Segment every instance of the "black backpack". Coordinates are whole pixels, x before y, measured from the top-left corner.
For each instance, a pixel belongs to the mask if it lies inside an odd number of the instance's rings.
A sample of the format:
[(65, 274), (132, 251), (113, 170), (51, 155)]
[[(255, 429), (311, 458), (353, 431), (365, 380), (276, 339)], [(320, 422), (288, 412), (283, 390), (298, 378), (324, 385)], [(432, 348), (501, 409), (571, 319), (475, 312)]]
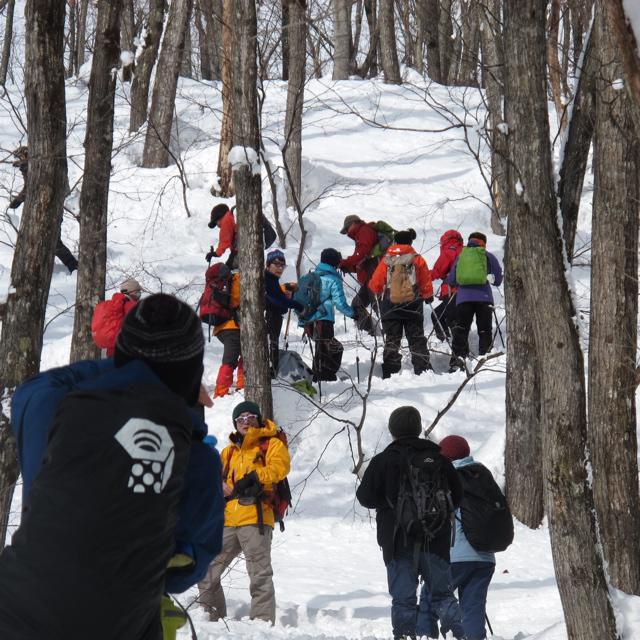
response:
[(498, 552), (506, 550), (513, 540), (514, 534), (513, 518), (504, 495), (488, 469), (479, 463), (475, 463), (457, 469), (464, 488), (464, 494), (460, 508), (462, 528), (467, 539), (474, 549), (483, 552)]
[(451, 520), (454, 510), (448, 482), (444, 468), (446, 461), (437, 453), (426, 450), (411, 450), (405, 454), (405, 470), (401, 479), (395, 509), (395, 525), (394, 538), (399, 533), (403, 534), (405, 544), (411, 539), (428, 541), (433, 539), (446, 523)]

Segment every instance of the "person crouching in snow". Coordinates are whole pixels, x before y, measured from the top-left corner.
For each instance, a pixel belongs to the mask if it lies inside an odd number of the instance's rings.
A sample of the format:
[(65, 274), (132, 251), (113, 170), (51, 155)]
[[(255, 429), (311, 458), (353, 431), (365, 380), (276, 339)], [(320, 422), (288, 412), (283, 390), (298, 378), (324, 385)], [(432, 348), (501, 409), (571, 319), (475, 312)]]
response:
[(283, 320), (283, 315), (292, 309), (302, 312), (305, 307), (291, 297), (296, 287), (290, 284), (280, 285), (279, 280), (286, 266), (285, 254), (279, 248), (269, 252), (266, 259), (265, 284), (266, 299), (265, 304), (265, 318), (269, 343), (269, 352), (271, 364), (271, 377), (275, 378), (278, 370), (279, 356), (279, 341)]
[(385, 339), (382, 368), (383, 378), (387, 378), (401, 370), (402, 362), (400, 348), (403, 332), (406, 336), (409, 346), (414, 373), (418, 375), (431, 369), (428, 347), (424, 332), (423, 303), (430, 304), (433, 300), (433, 291), (430, 273), (426, 262), (411, 246), (416, 237), (416, 232), (412, 229), (396, 232), (394, 242), (387, 250), (369, 282), (370, 291), (377, 296), (382, 296), (380, 308), (384, 338)]
[[(199, 600), (213, 621), (227, 617), (226, 601), (220, 580), (224, 571), (240, 553), (244, 554), (250, 582), (251, 603), (250, 618), (274, 623), (276, 607), (271, 560), (271, 544), (275, 518), (271, 506), (261, 498), (271, 487), (285, 478), (290, 471), (290, 458), (288, 450), (284, 443), (276, 437), (277, 427), (273, 421), (262, 418), (260, 408), (255, 402), (243, 401), (234, 408), (232, 418), (235, 430), (230, 436), (230, 444), (222, 450), (223, 490), (226, 499), (225, 518), (222, 550), (209, 568), (206, 578), (199, 583)], [(261, 444), (268, 439), (268, 446), (264, 455)]]

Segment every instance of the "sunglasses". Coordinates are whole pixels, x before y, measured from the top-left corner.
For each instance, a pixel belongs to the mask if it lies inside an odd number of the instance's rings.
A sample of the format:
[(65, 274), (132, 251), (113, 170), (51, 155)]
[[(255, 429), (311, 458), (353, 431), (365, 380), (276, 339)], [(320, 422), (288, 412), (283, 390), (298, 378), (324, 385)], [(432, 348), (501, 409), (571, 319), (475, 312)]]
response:
[(238, 423), (250, 423), (254, 421), (257, 421), (258, 417), (258, 416), (254, 414), (251, 414), (247, 415), (242, 415), (238, 417), (234, 420)]

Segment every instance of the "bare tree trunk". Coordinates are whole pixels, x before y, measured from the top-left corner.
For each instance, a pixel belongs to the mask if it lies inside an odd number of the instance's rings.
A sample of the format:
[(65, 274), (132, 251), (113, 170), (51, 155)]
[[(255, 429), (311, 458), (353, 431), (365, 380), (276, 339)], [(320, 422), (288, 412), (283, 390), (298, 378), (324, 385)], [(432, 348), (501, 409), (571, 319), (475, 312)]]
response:
[(282, 81), (289, 81), (290, 46), (289, 41), (290, 36), (289, 31), (290, 18), (289, 11), (289, 0), (281, 0), (281, 22), (282, 36), (281, 40), (282, 44)]
[(89, 4), (89, 0), (80, 0), (80, 8), (77, 26), (77, 37), (76, 41), (77, 47), (77, 51), (76, 74), (85, 61), (86, 37), (86, 30), (87, 16)]
[(138, 59), (134, 76), (131, 87), (131, 107), (129, 131), (133, 133), (138, 130), (147, 118), (148, 101), (151, 78), (158, 51), (163, 29), (165, 0), (151, 0), (150, 4), (143, 50)]
[(559, 41), (560, 11), (560, 0), (551, 0), (547, 26), (547, 61), (550, 85), (553, 99), (555, 105), (557, 121), (562, 129), (565, 125), (564, 108), (562, 92), (561, 69), (558, 53)]
[(243, 357), (245, 365), (245, 397), (258, 403), (264, 415), (271, 418), (273, 414), (270, 372), (267, 345), (266, 326), (264, 320), (264, 281), (261, 176), (261, 166), (259, 162), (259, 130), (257, 106), (256, 12), (254, 0), (233, 0), (233, 34), (234, 40), (232, 64), (233, 74), (232, 97), (233, 111), (235, 115), (233, 126), (233, 146), (245, 149), (245, 161), (234, 167), (234, 180), (237, 192), (238, 252), (241, 277), (240, 328), (243, 354), (251, 354), (251, 358)]
[(77, 2), (67, 3), (68, 11), (68, 45), (69, 53), (68, 64), (65, 76), (67, 78), (74, 76), (75, 65), (77, 61), (77, 29), (76, 25), (77, 9)]
[(378, 73), (379, 30), (377, 15), (377, 0), (364, 0), (364, 5), (370, 37), (370, 49), (367, 58), (367, 68), (364, 74), (370, 77), (375, 77)]
[(568, 259), (572, 262), (577, 227), (579, 208), (589, 152), (594, 131), (595, 113), (595, 86), (598, 56), (594, 50), (593, 38), (591, 34), (586, 43), (586, 49), (571, 112), (571, 117), (567, 128), (558, 192), (563, 223), (563, 233)]
[(168, 167), (170, 158), (169, 151), (177, 85), (192, 1), (185, 0), (181, 2), (172, 2), (170, 9), (156, 73), (151, 108), (149, 114), (149, 120), (143, 155), (142, 167), (149, 168)]
[(426, 26), (426, 6), (427, 0), (415, 0), (415, 12), (416, 36), (414, 48), (415, 67), (419, 74), (424, 73), (425, 67), (424, 60), (426, 48), (426, 35), (427, 31)]
[(415, 59), (414, 61), (415, 47), (414, 28), (416, 19), (415, 12), (415, 8), (412, 3), (400, 0), (392, 0), (397, 11), (400, 23), (401, 41), (403, 45), (403, 52), (402, 56), (398, 56), (403, 64), (415, 68)]
[(93, 342), (91, 334), (91, 321), (94, 309), (99, 300), (104, 298), (106, 274), (108, 196), (110, 179), (116, 76), (111, 70), (118, 65), (120, 54), (120, 27), (122, 0), (99, 0), (95, 44), (91, 73), (86, 134), (84, 145), (85, 151), (84, 173), (79, 205), (80, 217), (79, 259), (74, 326), (70, 357), (71, 362), (99, 357), (100, 351)]
[(461, 3), (462, 19), (462, 30), (461, 39), (462, 49), (459, 64), (456, 84), (467, 86), (478, 86), (478, 77), (480, 37), (480, 13), (482, 10), (477, 2)]
[(185, 28), (185, 38), (179, 75), (182, 77), (191, 78), (193, 77), (192, 61), (192, 43), (190, 22), (188, 19)]
[(285, 125), (285, 142), (283, 152), (289, 180), (288, 189), (290, 205), (300, 200), (302, 185), (302, 119), (304, 96), (306, 57), (306, 23), (305, 18), (306, 0), (287, 0), (289, 20), (288, 28), (291, 57), (289, 68), (289, 76)]
[(206, 20), (203, 15), (203, 4), (206, 8), (207, 3), (202, 0), (196, 0), (194, 4), (194, 23), (198, 36), (198, 45), (200, 64), (200, 75), (203, 80), (212, 80), (212, 70), (211, 51), (213, 43), (207, 42), (206, 29)]
[(6, 7), (5, 24), (4, 36), (3, 40), (2, 53), (0, 61), (0, 85), (4, 86), (6, 83), (11, 55), (11, 51), (13, 31), (15, 0), (8, 0)]
[(0, 429), (0, 548), (4, 544), (11, 500), (18, 471), (15, 446), (4, 401), (9, 399), (18, 384), (39, 371), (46, 307), (63, 209), (67, 176), (66, 149), (66, 115), (64, 73), (64, 33), (65, 7), (63, 3), (34, 0), (25, 5), (25, 90), (29, 139), (29, 168), (26, 187), (26, 196), (12, 264), (11, 277), (0, 341), (0, 387), (2, 394)]
[(589, 350), (589, 413), (594, 499), (604, 554), (612, 585), (627, 593), (640, 594), (640, 500), (638, 484), (635, 383), (638, 307), (638, 224), (640, 189), (638, 172), (639, 144), (634, 131), (628, 95), (614, 87), (616, 80), (624, 75), (615, 34), (600, 1), (596, 10), (597, 52), (600, 62), (596, 88), (596, 150), (592, 229), (591, 306)]
[(430, 79), (438, 83), (444, 83), (445, 79), (441, 65), (440, 36), (440, 5), (439, 0), (424, 0), (424, 20), (425, 36), (427, 51), (427, 71)]
[(212, 80), (221, 80), (222, 76), (223, 42), (223, 29), (222, 25), (223, 15), (223, 0), (208, 0), (211, 4), (212, 8), (212, 12), (207, 19), (206, 26), (207, 39), (212, 43)]
[(491, 227), (493, 232), (500, 235), (505, 235), (504, 221), (507, 216), (506, 194), (508, 189), (509, 171), (507, 144), (507, 136), (499, 129), (504, 120), (503, 106), (504, 98), (503, 66), (504, 60), (502, 38), (502, 27), (500, 19), (500, 0), (487, 0), (479, 10), (480, 31), (482, 38), (483, 63), (485, 75), (486, 96), (490, 128), (489, 133), (491, 153), (491, 190), (492, 206)]
[[(121, 13), (121, 24), (120, 47), (121, 51), (128, 51), (133, 53), (135, 50), (134, 40), (135, 36), (135, 21), (133, 0), (124, 0)], [(124, 66), (123, 64), (122, 73), (123, 81), (127, 82), (131, 82), (134, 68), (133, 64)]]
[(233, 128), (231, 87), (232, 79), (232, 63), (233, 47), (231, 27), (232, 15), (232, 0), (224, 0), (223, 8), (222, 40), (223, 44), (222, 63), (222, 100), (223, 110), (220, 139), (218, 165), (218, 189), (214, 186), (211, 190), (211, 194), (223, 197), (232, 197), (234, 190), (233, 177), (231, 167), (228, 162), (228, 155), (232, 145)]
[(526, 298), (535, 302), (529, 309), (540, 367), (541, 416), (545, 509), (548, 516), (555, 571), (564, 612), (569, 640), (589, 638), (613, 640), (617, 637), (615, 621), (597, 542), (593, 502), (585, 461), (587, 433), (583, 360), (575, 320), (575, 311), (564, 275), (563, 245), (557, 222), (557, 206), (553, 182), (545, 75), (545, 18), (546, 0), (504, 0), (505, 73), (505, 113), (509, 131), (510, 158), (514, 171), (509, 197), (510, 216), (508, 228), (510, 259), (521, 261)]
[(396, 45), (395, 22), (394, 17), (394, 4), (393, 0), (380, 0), (379, 7), (380, 49), (380, 55), (384, 76), (385, 83), (392, 84), (402, 84)]
[(333, 4), (334, 12), (334, 43), (335, 47), (334, 54), (333, 80), (348, 80), (350, 70), (351, 48), (351, 4), (350, 0), (334, 0)]
[(220, 80), (220, 57), (222, 32), (221, 30), (222, 10), (220, 5), (220, 13), (216, 14), (214, 10), (214, 4), (213, 0), (198, 0), (197, 5), (198, 10), (195, 21), (198, 32), (201, 63), (201, 74), (203, 79), (208, 80)]
[(452, 68), (453, 48), (453, 41), (452, 37), (453, 27), (453, 22), (451, 14), (452, 0), (439, 0), (438, 25), (438, 39), (439, 43), (438, 47), (440, 55), (440, 62), (439, 66), (443, 85), (450, 81), (450, 72)]

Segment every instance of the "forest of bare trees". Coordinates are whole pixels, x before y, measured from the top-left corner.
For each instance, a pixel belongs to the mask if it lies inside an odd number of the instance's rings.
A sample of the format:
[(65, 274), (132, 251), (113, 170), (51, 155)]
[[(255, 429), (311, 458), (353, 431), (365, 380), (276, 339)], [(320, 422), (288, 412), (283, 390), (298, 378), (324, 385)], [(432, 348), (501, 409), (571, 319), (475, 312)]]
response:
[[(141, 165), (149, 168), (181, 163), (175, 138), (177, 86), (184, 75), (221, 86), (223, 112), (219, 116), (219, 158), (211, 193), (237, 199), (243, 300), (263, 301), (263, 253), (261, 229), (263, 164), (275, 191), (271, 167), (264, 159), (260, 109), (264, 82), (278, 79), (288, 82), (281, 164), (288, 205), (300, 221), (303, 241), (303, 140), (305, 83), (311, 78), (331, 78), (336, 93), (348, 78), (375, 78), (393, 86), (407, 82), (407, 68), (438, 85), (480, 90), (486, 115), (480, 128), (489, 159), (487, 194), (494, 234), (505, 235), (506, 312), (508, 327), (506, 390), (506, 491), (514, 516), (531, 529), (548, 519), (555, 567), (569, 638), (618, 638), (608, 587), (640, 595), (640, 530), (635, 396), (637, 380), (640, 67), (637, 45), (620, 0), (286, 0), (266, 4), (243, 0), (69, 0), (65, 3), (26, 2), (24, 51), (17, 51), (12, 35), (15, 0), (0, 3), (4, 34), (0, 60), (0, 84), (24, 82), (30, 164), (24, 212), (18, 233), (0, 341), (0, 387), (4, 398), (0, 429), (0, 526), (4, 535), (17, 467), (6, 407), (14, 387), (39, 370), (47, 296), (67, 188), (65, 78), (76, 77), (91, 60), (84, 167), (79, 209), (79, 273), (71, 360), (94, 355), (90, 337), (91, 308), (105, 293), (107, 217), (113, 137), (116, 66), (130, 89), (129, 132), (145, 139)], [(242, 305), (242, 342), (260, 365), (248, 369), (247, 392), (271, 415), (271, 389), (262, 303)], [(579, 322), (569, 274), (573, 261), (587, 250), (591, 258), (591, 294), (588, 336)], [(576, 246), (576, 227), (589, 155), (593, 154), (594, 180), (590, 246)], [(232, 148), (244, 148), (245, 160), (232, 168), (227, 157)], [(276, 218), (281, 243), (285, 235)]]

